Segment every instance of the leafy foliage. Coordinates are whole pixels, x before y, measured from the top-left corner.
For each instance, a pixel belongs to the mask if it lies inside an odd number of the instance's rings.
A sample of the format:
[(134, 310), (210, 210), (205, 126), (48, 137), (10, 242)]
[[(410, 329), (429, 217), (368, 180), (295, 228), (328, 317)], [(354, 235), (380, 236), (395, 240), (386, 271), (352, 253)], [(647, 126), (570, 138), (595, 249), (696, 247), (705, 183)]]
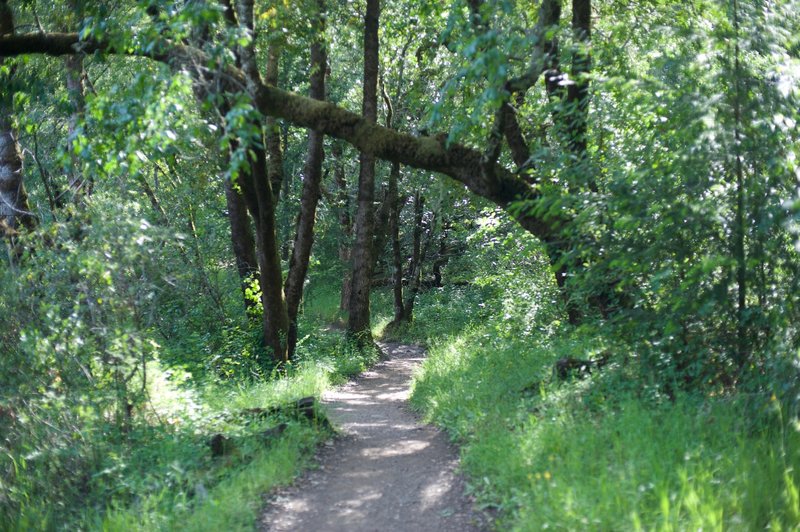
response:
[[(539, 241), (456, 184), (404, 165), (399, 171), (398, 272), (386, 209), (379, 207), (375, 286), (395, 282), (415, 306), (414, 320), (391, 328), (392, 336), (429, 344), (432, 354), (416, 383), (414, 404), (465, 446), (464, 463), (483, 502), (503, 509), (501, 525), (513, 528), (797, 528), (800, 307), (800, 110), (800, 8), (795, 1), (591, 2), (591, 39), (570, 25), (570, 5), (543, 38), (534, 31), (542, 3), (501, 0), (404, 1), (384, 3), (381, 24), (380, 123), (442, 147), (461, 145), (483, 154), (475, 173), (492, 189), (492, 161), (509, 170), (518, 159), (508, 140), (493, 154), (499, 111), (509, 107), (529, 157), (513, 174), (531, 185), (528, 195), (498, 202), (508, 213), (533, 216), (545, 228)], [(310, 42), (323, 36), (329, 59), (328, 100), (347, 110), (361, 109), (362, 2), (329, 2), (324, 36), (309, 19), (317, 2), (253, 1), (253, 28), (232, 22), (222, 2), (50, 2), (27, 0), (11, 6), (16, 33), (78, 32), (82, 91), (70, 87), (67, 64), (46, 56), (2, 59), (3, 99), (14, 113), (5, 128), (20, 145), (35, 230), (5, 230), (0, 282), (0, 528), (146, 528), (250, 527), (260, 492), (289, 479), (325, 432), (290, 420), (283, 436), (265, 446), (260, 435), (282, 421), (273, 416), (247, 421), (233, 414), (315, 394), (376, 362), (380, 353), (345, 342), (335, 327), (346, 318), (339, 305), (348, 274), (357, 187), (358, 150), (328, 138), (314, 243), (298, 326), (298, 352), (290, 363), (271, 362), (261, 321), (271, 311), (254, 271), (238, 276), (226, 184), (241, 195), (245, 220), (278, 240), (276, 278), (287, 271), (303, 185), (307, 132), (277, 120), (283, 177), (271, 227), (256, 219), (246, 179), (265, 144), (265, 109), (231, 73), (252, 45), (257, 71), (278, 66), (278, 87), (303, 94), (309, 87)], [(560, 358), (596, 359), (608, 355), (609, 364), (585, 379), (557, 384), (551, 365)], [(537, 85), (510, 96), (508, 80), (527, 74), (545, 47), (551, 51)], [(222, 460), (209, 458), (207, 439), (223, 432), (235, 438), (239, 452)], [(395, 318), (387, 291), (373, 292), (376, 333)], [(380, 163), (376, 199), (388, 205), (390, 165)], [(186, 59), (173, 54), (177, 45), (198, 49)], [(588, 87), (587, 100), (569, 98), (579, 85)], [(98, 53), (83, 53), (92, 40), (107, 43)], [(591, 68), (578, 73), (579, 59), (591, 57)]]

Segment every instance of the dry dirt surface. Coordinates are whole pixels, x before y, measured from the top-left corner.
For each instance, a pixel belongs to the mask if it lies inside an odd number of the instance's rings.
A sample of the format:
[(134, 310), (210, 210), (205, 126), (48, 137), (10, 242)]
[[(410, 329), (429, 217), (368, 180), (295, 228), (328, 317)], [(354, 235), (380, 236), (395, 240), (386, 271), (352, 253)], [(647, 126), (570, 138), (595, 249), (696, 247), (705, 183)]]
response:
[(293, 486), (272, 495), (258, 525), (263, 531), (358, 531), (401, 532), (407, 531), (464, 532), (486, 530), (488, 521), (486, 516), (472, 509), (472, 501), (464, 494), (465, 484), (457, 472), (458, 459), (456, 450), (438, 429), (421, 423), (408, 408), (407, 402), (412, 373), (426, 355), (421, 347), (397, 344), (380, 344), (389, 358), (346, 385), (325, 395), (323, 402), (329, 418), (342, 434), (323, 447), (318, 456), (319, 466), (308, 473)]

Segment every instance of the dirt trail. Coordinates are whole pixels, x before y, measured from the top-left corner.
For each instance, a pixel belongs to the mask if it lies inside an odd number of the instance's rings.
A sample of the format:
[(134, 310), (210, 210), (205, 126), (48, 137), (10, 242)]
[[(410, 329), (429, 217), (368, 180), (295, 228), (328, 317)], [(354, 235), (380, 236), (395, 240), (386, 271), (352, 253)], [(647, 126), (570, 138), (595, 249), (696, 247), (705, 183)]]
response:
[(425, 356), (421, 347), (396, 344), (381, 344), (389, 358), (347, 385), (326, 394), (323, 399), (330, 420), (344, 433), (319, 453), (319, 468), (308, 473), (293, 486), (273, 496), (260, 521), (261, 529), (271, 531), (349, 531), (410, 531), (477, 531), (487, 529), (485, 516), (472, 510), (472, 503), (464, 494), (464, 483), (457, 473), (457, 453), (444, 434), (432, 426), (421, 424), (407, 406), (410, 382), (414, 369)]

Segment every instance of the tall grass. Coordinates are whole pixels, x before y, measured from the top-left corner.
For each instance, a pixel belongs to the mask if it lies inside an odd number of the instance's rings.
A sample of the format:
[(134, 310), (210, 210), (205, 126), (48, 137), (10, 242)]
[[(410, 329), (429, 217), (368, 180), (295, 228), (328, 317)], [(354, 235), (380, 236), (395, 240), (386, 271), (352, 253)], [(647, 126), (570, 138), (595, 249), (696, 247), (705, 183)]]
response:
[[(186, 371), (153, 362), (148, 368), (148, 398), (145, 409), (135, 413), (132, 423), (122, 431), (112, 420), (91, 415), (78, 404), (63, 404), (73, 422), (69, 427), (55, 417), (51, 419), (28, 417), (12, 426), (14, 443), (0, 453), (0, 471), (11, 472), (0, 477), (0, 530), (92, 529), (97, 530), (252, 530), (266, 491), (290, 481), (306, 465), (316, 445), (331, 435), (328, 428), (280, 414), (252, 416), (245, 413), (251, 409), (267, 409), (307, 396), (319, 397), (325, 389), (364, 369), (377, 358), (376, 353), (362, 353), (348, 344), (340, 331), (325, 330), (309, 320), (301, 331), (301, 347), (296, 361), (265, 379), (198, 378)], [(213, 457), (209, 442), (218, 433), (232, 442), (223, 456)], [(227, 367), (235, 367), (240, 357), (249, 358), (249, 353), (226, 352)], [(248, 342), (236, 340), (225, 344), (229, 350)], [(282, 432), (268, 432), (280, 424), (286, 424)]]
[[(448, 306), (439, 305), (440, 295), (423, 295), (418, 318), (429, 312), (439, 313), (433, 324), (417, 323), (405, 332), (410, 339), (426, 338), (430, 353), (415, 379), (411, 403), (429, 420), (445, 428), (462, 447), (462, 465), (481, 504), (499, 509), (499, 530), (748, 530), (759, 529), (792, 530), (800, 527), (800, 437), (796, 420), (788, 419), (777, 397), (766, 395), (712, 396), (678, 396), (672, 402), (649, 387), (627, 362), (626, 346), (598, 329), (531, 326), (531, 315), (522, 308), (509, 309), (501, 296), (483, 302), (493, 313), (469, 317), (461, 303)], [(590, 358), (609, 348), (616, 352), (611, 365), (585, 379), (559, 383), (552, 375), (553, 362), (564, 356)], [(480, 295), (456, 293), (460, 301), (482, 299), (493, 292), (480, 288)], [(440, 323), (453, 325), (443, 337), (434, 332)]]

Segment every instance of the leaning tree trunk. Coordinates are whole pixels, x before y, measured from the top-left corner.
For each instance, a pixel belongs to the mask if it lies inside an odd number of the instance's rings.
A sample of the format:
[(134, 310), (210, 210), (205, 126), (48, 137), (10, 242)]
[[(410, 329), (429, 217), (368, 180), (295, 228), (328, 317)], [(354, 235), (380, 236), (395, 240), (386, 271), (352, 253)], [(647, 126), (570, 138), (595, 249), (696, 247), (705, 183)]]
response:
[[(355, 248), (353, 253), (352, 290), (349, 306), (348, 334), (363, 342), (371, 341), (370, 324), (370, 295), (372, 271), (372, 251), (374, 235), (374, 202), (375, 159), (374, 155), (362, 152), (360, 156), (360, 168), (357, 200), (358, 204), (355, 224), (356, 230)], [(378, 54), (379, 50), (378, 32), (380, 9), (380, 0), (367, 0), (364, 37), (364, 74), (362, 115), (367, 121), (375, 123), (377, 119)]]
[[(30, 211), (27, 194), (23, 182), (23, 167), (20, 149), (17, 140), (17, 133), (13, 126), (12, 118), (13, 96), (10, 79), (13, 75), (14, 68), (13, 64), (6, 73), (0, 75), (0, 138), (0, 231), (9, 236), (13, 235), (19, 222), (28, 227), (35, 225), (35, 219)], [(12, 11), (6, 0), (0, 0), (0, 35), (10, 35), (14, 33), (14, 29)], [(4, 64), (4, 58), (0, 57), (0, 67), (10, 67)]]
[[(282, 271), (277, 238), (276, 209), (277, 195), (273, 187), (276, 177), (274, 172), (283, 168), (280, 159), (280, 143), (277, 152), (270, 151), (268, 162), (267, 153), (271, 146), (269, 141), (270, 121), (264, 120), (267, 137), (262, 136), (260, 144), (249, 146), (250, 160), (250, 182), (245, 190), (247, 204), (256, 222), (256, 245), (263, 312), (263, 329), (265, 346), (271, 349), (274, 360), (280, 362), (288, 361), (286, 344), (289, 322), (283, 287)], [(262, 83), (257, 67), (253, 42), (248, 46), (239, 49), (240, 58), (246, 78), (248, 91), (253, 94)], [(240, 25), (253, 32), (253, 2), (249, 0), (239, 0), (236, 11)], [(271, 46), (267, 68), (268, 77), (277, 82), (278, 49)], [(271, 132), (277, 133), (274, 127)]]
[[(520, 200), (539, 202), (542, 198), (541, 192), (531, 185), (531, 176), (511, 172), (497, 161), (503, 150), (497, 140), (503, 135), (492, 135), (487, 141), (489, 150), (483, 152), (455, 143), (443, 143), (436, 137), (424, 136), (416, 137), (377, 125), (374, 119), (365, 118), (335, 105), (317, 102), (259, 81), (251, 87), (246, 74), (241, 68), (227, 67), (218, 78), (221, 88), (236, 91), (243, 85), (249, 86), (255, 108), (265, 115), (276, 117), (294, 125), (318, 130), (326, 134), (346, 141), (365, 154), (414, 167), (445, 174), (462, 183), (471, 191), (509, 211), (525, 229), (545, 242), (552, 263), (558, 263), (559, 241), (567, 243), (560, 250), (569, 250), (569, 232), (563, 228), (571, 222), (566, 215), (553, 219), (540, 214), (538, 209), (517, 209)], [(133, 49), (100, 39), (81, 39), (79, 34), (44, 34), (0, 37), (0, 55), (45, 54), (55, 56), (75, 54), (77, 44), (86, 54), (101, 50), (105, 53), (127, 55), (144, 55), (154, 60), (175, 65), (190, 66), (200, 63), (208, 64), (212, 59), (203, 51), (177, 44), (165, 47), (163, 51)], [(528, 67), (520, 77), (508, 80), (504, 96), (523, 92), (535, 85), (541, 77), (543, 66), (549, 64), (552, 39), (547, 39), (552, 26), (537, 23), (529, 32), (535, 37)], [(538, 20), (548, 20), (552, 14), (557, 23), (562, 0), (543, 0), (540, 4)], [(590, 14), (589, 0), (573, 0), (573, 10)], [(582, 264), (572, 260), (567, 262), (570, 269), (576, 267), (579, 276)], [(615, 302), (613, 290), (607, 290), (608, 301)], [(501, 117), (516, 119), (515, 113), (501, 113)], [(618, 286), (619, 281), (611, 280), (610, 289)], [(536, 157), (529, 161), (530, 169), (535, 167)], [(378, 13), (374, 2), (371, 12)], [(503, 120), (498, 120), (495, 125), (503, 126)], [(589, 22), (590, 16), (578, 20)], [(586, 234), (584, 240), (590, 240), (591, 236)]]
[[(258, 260), (256, 249), (256, 243), (248, 210), (247, 198), (251, 200), (253, 213), (258, 212), (253, 185), (252, 168), (241, 168), (239, 178), (234, 182), (230, 176), (225, 180), (224, 186), (230, 231), (230, 237), (241, 288), (244, 306), (248, 317), (254, 317), (251, 312), (257, 305), (249, 292), (252, 280), (259, 275)], [(208, 89), (207, 85), (209, 81), (201, 76), (194, 86), (195, 97), (200, 103), (206, 97)], [(238, 23), (235, 8), (227, 1), (223, 6), (225, 20), (229, 27), (235, 27)], [(209, 27), (205, 23), (194, 29), (193, 38), (201, 46), (209, 40)], [(223, 120), (231, 108), (230, 102), (225, 100), (216, 108)], [(231, 165), (230, 155), (239, 148), (239, 142), (235, 140), (231, 141), (228, 164)]]
[[(308, 149), (301, 200), (301, 206), (285, 289), (289, 321), (288, 340), (288, 357), (294, 356), (297, 340), (297, 316), (309, 263), (314, 234), (313, 233), (317, 207), (320, 196), (320, 185), (322, 177), (322, 166), (324, 158), (323, 134), (312, 129), (309, 133)], [(325, 100), (325, 79), (327, 63), (324, 32), (325, 0), (317, 0), (317, 12), (313, 18), (313, 27), (315, 38), (311, 45), (310, 86), (309, 96), (318, 100)]]

